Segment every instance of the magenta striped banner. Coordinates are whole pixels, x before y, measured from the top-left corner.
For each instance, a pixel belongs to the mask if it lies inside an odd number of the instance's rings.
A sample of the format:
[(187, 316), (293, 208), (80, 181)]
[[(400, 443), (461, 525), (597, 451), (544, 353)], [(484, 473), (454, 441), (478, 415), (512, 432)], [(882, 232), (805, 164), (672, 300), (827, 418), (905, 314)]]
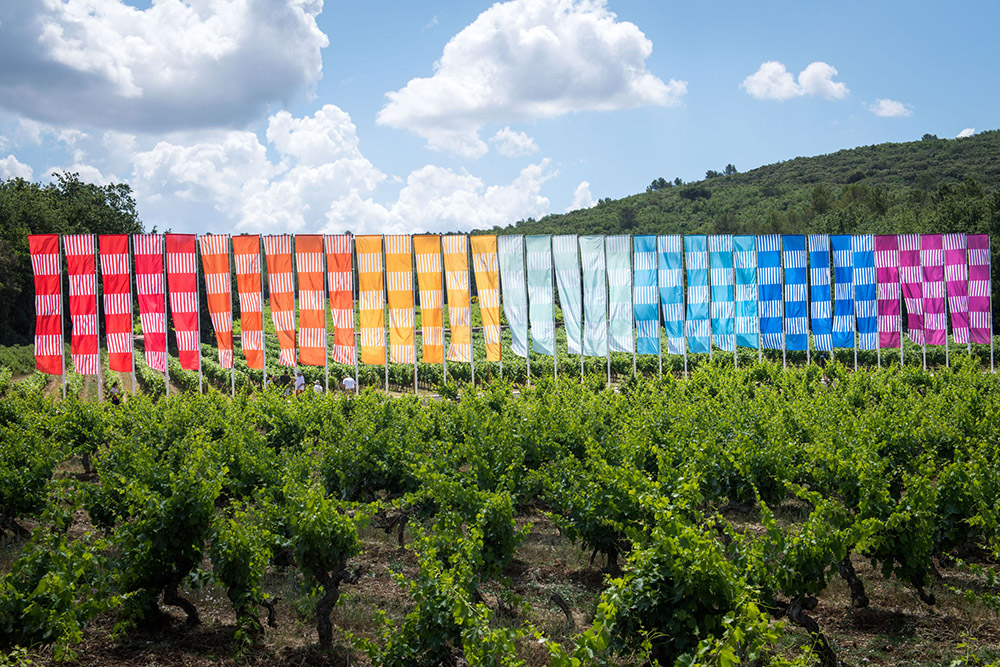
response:
[(925, 339), (927, 345), (945, 345), (947, 341), (947, 326), (945, 310), (943, 240), (941, 234), (922, 234), (921, 239), (921, 272), (923, 280), (923, 299)]
[(878, 311), (879, 348), (895, 348), (900, 346), (900, 286), (899, 273), (900, 259), (898, 237), (894, 235), (875, 236), (875, 251)]
[(915, 234), (899, 235), (900, 276), (902, 291), (907, 311), (907, 325), (908, 335), (911, 341), (919, 345), (924, 345), (924, 329), (922, 283), (922, 277), (920, 267), (920, 234)]
[(968, 300), (971, 341), (975, 343), (986, 344), (991, 343), (992, 328), (991, 289), (990, 278), (990, 255), (989, 236), (985, 234), (967, 235), (967, 242), (969, 273), (969, 291)]
[(966, 235), (961, 233), (944, 235), (943, 242), (944, 251), (945, 279), (947, 291), (948, 305), (951, 315), (952, 334), (957, 343), (969, 343), (968, 276), (966, 249)]

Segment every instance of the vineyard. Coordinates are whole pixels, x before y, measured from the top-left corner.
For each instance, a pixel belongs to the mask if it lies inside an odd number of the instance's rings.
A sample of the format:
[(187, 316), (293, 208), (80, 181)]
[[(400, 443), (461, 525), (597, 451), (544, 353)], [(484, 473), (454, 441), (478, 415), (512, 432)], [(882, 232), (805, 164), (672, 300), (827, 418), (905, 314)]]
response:
[[(48, 397), (37, 375), (16, 383), (0, 376), (0, 573), (0, 664), (158, 664), (585, 665), (799, 665), (876, 664), (983, 665), (1000, 660), (1000, 523), (1000, 381), (974, 358), (952, 352), (950, 368), (898, 367), (850, 371), (836, 358), (825, 367), (782, 368), (780, 360), (732, 368), (732, 356), (702, 361), (688, 377), (630, 378), (631, 357), (617, 387), (607, 388), (601, 364), (581, 382), (577, 366), (523, 388), (495, 379), (436, 402), (366, 390), (359, 396), (325, 395), (284, 398), (274, 389), (229, 397), (214, 388), (198, 396), (196, 374), (171, 370), (171, 379), (187, 391), (164, 400), (155, 391), (159, 376), (138, 380), (147, 390), (118, 405)], [(206, 384), (228, 390), (228, 372), (206, 365)]]

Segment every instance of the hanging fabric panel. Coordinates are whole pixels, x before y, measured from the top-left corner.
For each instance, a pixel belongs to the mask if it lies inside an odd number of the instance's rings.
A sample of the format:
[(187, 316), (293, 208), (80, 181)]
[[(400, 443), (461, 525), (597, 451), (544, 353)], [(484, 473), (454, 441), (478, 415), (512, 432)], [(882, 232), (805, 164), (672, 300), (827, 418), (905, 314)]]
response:
[(477, 294), (483, 328), (487, 362), (497, 362), (501, 360), (500, 315), (500, 296), (499, 271), (497, 255), (497, 237), (493, 235), (477, 235), (470, 238), (476, 282)]
[(162, 237), (158, 234), (132, 235), (135, 266), (136, 290), (139, 308), (145, 360), (148, 367), (161, 372), (166, 372), (166, 354), (165, 347), (166, 339), (164, 265)]
[(632, 353), (634, 349), (631, 256), (631, 238), (628, 234), (605, 237), (605, 248), (607, 261), (609, 296), (609, 313), (608, 322), (611, 351), (618, 352)]
[(707, 243), (706, 237), (702, 235), (684, 236), (684, 251), (687, 279), (687, 304), (686, 331), (689, 353), (709, 353), (711, 349), (710, 322), (710, 300)]
[(552, 255), (551, 248), (551, 237), (547, 235), (529, 236), (525, 239), (527, 256), (528, 306), (532, 344), (532, 348), (535, 352), (546, 355), (553, 355), (555, 348), (555, 336)]
[(303, 365), (322, 367), (326, 365), (326, 318), (323, 267), (323, 258), (324, 252), (322, 235), (295, 235), (295, 266), (298, 279), (298, 361)]
[(895, 348), (900, 346), (900, 309), (899, 252), (898, 239), (896, 235), (880, 235), (875, 237), (875, 249), (877, 292), (877, 320), (879, 343), (880, 348)]
[(385, 300), (382, 249), (382, 236), (378, 235), (355, 236), (355, 244), (358, 260), (359, 304), (359, 324), (361, 336), (361, 347), (360, 362), (372, 365), (384, 365), (386, 352), (385, 319)]
[(633, 243), (633, 290), (634, 316), (636, 327), (636, 354), (657, 355), (660, 351), (660, 335), (658, 298), (657, 261), (657, 243), (655, 235), (634, 236)]
[(262, 284), (260, 260), (260, 238), (257, 234), (232, 237), (233, 254), (237, 277), (237, 287), (240, 311), (241, 345), (249, 368), (263, 370), (263, 333), (262, 300), (261, 296)]
[(807, 274), (805, 239), (804, 235), (785, 235), (782, 239), (784, 262), (784, 295), (785, 301), (784, 314), (786, 350), (803, 351), (808, 348), (808, 334), (809, 330), (808, 315)]
[(608, 307), (606, 266), (603, 236), (582, 236), (579, 240), (583, 279), (584, 335), (583, 351), (585, 356), (606, 356), (608, 352), (608, 340), (607, 311)]
[(413, 237), (414, 250), (416, 258), (421, 316), (422, 348), (422, 362), (440, 364), (444, 362), (443, 334), (443, 313), (441, 235), (421, 235)]
[(272, 318), (280, 348), (278, 364), (290, 367), (296, 365), (295, 316), (294, 281), (291, 256), (291, 237), (287, 235), (263, 237), (267, 267), (269, 300)]
[(941, 234), (922, 234), (921, 239), (921, 266), (925, 340), (927, 345), (945, 345), (947, 341), (947, 326), (945, 309), (943, 240)]
[(756, 349), (759, 343), (757, 297), (757, 258), (755, 248), (755, 237), (751, 235), (742, 235), (733, 237), (735, 284), (735, 324), (736, 342), (738, 346)]
[(387, 286), (387, 298), (389, 313), (389, 357), (391, 363), (415, 364), (415, 346), (413, 279), (412, 269), (413, 261), (411, 242), (409, 235), (385, 235)]
[(829, 236), (822, 234), (809, 236), (808, 241), (809, 245), (811, 320), (814, 348), (823, 351), (832, 351), (832, 318), (830, 276), (830, 251)]
[(171, 315), (176, 337), (179, 362), (183, 369), (195, 371), (199, 368), (200, 352), (199, 347), (200, 341), (198, 307), (197, 299), (198, 295), (197, 275), (196, 236), (187, 234), (167, 234), (165, 238), (165, 248), (167, 256), (167, 274)]
[(712, 235), (708, 239), (711, 289), (711, 321), (714, 344), (721, 349), (728, 351), (734, 351), (734, 312), (733, 237), (729, 235)]
[(851, 251), (851, 237), (847, 235), (835, 235), (830, 237), (834, 261), (834, 291), (835, 295), (833, 329), (833, 346), (840, 348), (853, 348), (855, 344), (854, 309), (853, 298), (854, 289), (853, 282), (853, 257)]
[(468, 260), (468, 244), (466, 235), (448, 235), (443, 237), (444, 267), (445, 267), (450, 337), (450, 343), (447, 355), (447, 361), (472, 363), (472, 350), (470, 316), (470, 294)]
[[(99, 366), (95, 257), (94, 235), (89, 234), (63, 236), (63, 242), (65, 251), (69, 281), (69, 307), (72, 325), (70, 348), (75, 371), (80, 374), (97, 375)], [(151, 365), (150, 358), (151, 341), (143, 318), (147, 364)], [(163, 301), (161, 276), (160, 315), (161, 321), (159, 329), (163, 331)], [(137, 280), (139, 268), (139, 256), (137, 251), (136, 258)], [(161, 263), (158, 274), (162, 276), (162, 253), (159, 258)], [(140, 296), (140, 309), (143, 300)]]
[(353, 278), (353, 266), (350, 234), (324, 236), (324, 242), (327, 264), (327, 279), (334, 336), (332, 358), (334, 362), (347, 365), (355, 364), (355, 324)]
[[(498, 238), (498, 253), (503, 309), (511, 335), (511, 347), (514, 354), (523, 358), (527, 356), (528, 346), (528, 308), (525, 263), (525, 237), (521, 235), (505, 235)], [(551, 283), (549, 292), (551, 312)]]
[(62, 375), (63, 356), (61, 269), (59, 258), (59, 236), (55, 234), (28, 235), (29, 250), (34, 277), (36, 314), (34, 344), (37, 371), (55, 375)]
[(955, 342), (965, 344), (969, 342), (968, 280), (968, 271), (966, 241), (966, 235), (960, 233), (944, 235), (943, 239), (946, 289), (948, 301), (948, 309), (951, 315), (952, 333)]
[(783, 349), (783, 312), (781, 262), (781, 235), (762, 235), (756, 237), (759, 295), (759, 318), (762, 349)]
[(859, 350), (873, 350), (877, 348), (878, 327), (877, 322), (877, 303), (876, 270), (874, 252), (874, 237), (870, 235), (854, 235), (852, 239), (854, 295)]
[(104, 311), (106, 328), (106, 337), (109, 354), (109, 368), (114, 371), (130, 373), (134, 371), (132, 332), (131, 273), (129, 257), (129, 240), (127, 234), (101, 235), (99, 239)]
[(908, 336), (912, 342), (918, 345), (924, 345), (924, 326), (923, 303), (922, 278), (920, 266), (920, 234), (899, 235), (900, 277), (903, 295), (907, 311), (907, 324)]
[(560, 235), (552, 237), (553, 260), (555, 271), (559, 300), (566, 332), (568, 353), (572, 355), (580, 355), (582, 350), (583, 329), (580, 268), (578, 238), (576, 235)]
[(990, 344), (992, 337), (992, 318), (990, 266), (990, 239), (988, 234), (974, 234), (967, 237), (969, 272), (969, 306), (970, 338), (972, 343)]
[(229, 235), (205, 235), (200, 237), (202, 267), (206, 285), (207, 305), (216, 337), (220, 365), (226, 369), (231, 369), (233, 364), (232, 347), (232, 333), (233, 325), (231, 305), (231, 277), (229, 257)]

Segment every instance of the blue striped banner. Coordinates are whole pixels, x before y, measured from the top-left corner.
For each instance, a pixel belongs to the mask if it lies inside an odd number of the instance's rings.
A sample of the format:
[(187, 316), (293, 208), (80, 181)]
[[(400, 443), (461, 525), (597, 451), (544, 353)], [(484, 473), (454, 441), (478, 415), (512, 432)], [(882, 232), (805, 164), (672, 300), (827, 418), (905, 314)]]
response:
[(574, 355), (581, 354), (582, 336), (581, 284), (578, 240), (576, 235), (559, 235), (552, 238), (554, 264), (559, 298), (567, 339), (568, 353)]
[(606, 356), (608, 352), (608, 330), (607, 313), (608, 309), (604, 236), (584, 236), (579, 238), (580, 252), (583, 274), (583, 293), (584, 327), (583, 355), (588, 356)]
[(872, 350), (878, 348), (876, 274), (874, 251), (874, 235), (857, 235), (852, 237), (854, 295), (855, 303), (857, 330), (859, 334), (859, 348), (863, 350)]
[(832, 317), (831, 304), (829, 239), (827, 235), (809, 235), (810, 289), (813, 342), (816, 350), (832, 351)]
[(767, 349), (783, 349), (783, 314), (781, 264), (781, 237), (777, 235), (762, 235), (756, 237), (759, 298), (759, 318), (762, 348)]
[(715, 345), (721, 349), (733, 352), (735, 343), (734, 335), (733, 254), (733, 237), (729, 235), (715, 235), (708, 238), (711, 279), (711, 326)]
[(608, 298), (609, 303), (608, 320), (610, 345), (613, 352), (634, 352), (633, 326), (632, 281), (630, 262), (631, 256), (631, 236), (625, 235), (605, 237), (605, 248), (607, 263), (609, 293)]
[(555, 331), (553, 307), (551, 237), (547, 235), (532, 235), (525, 238), (527, 262), (528, 312), (533, 351), (546, 355), (553, 355), (555, 348)]
[(660, 349), (658, 296), (657, 291), (657, 245), (655, 235), (635, 236), (633, 242), (633, 291), (634, 313), (636, 328), (636, 346), (638, 354), (653, 355), (659, 354)]
[(683, 291), (681, 237), (677, 235), (661, 235), (657, 237), (658, 259), (658, 281), (661, 306), (663, 310), (664, 328), (667, 341), (669, 354), (683, 355), (685, 351), (684, 320), (684, 300)]
[(742, 235), (733, 237), (735, 274), (735, 329), (737, 345), (756, 349), (759, 343), (757, 301), (757, 258), (755, 248), (755, 237), (751, 235)]
[(808, 334), (809, 330), (808, 315), (807, 275), (805, 237), (801, 235), (784, 235), (782, 240), (784, 260), (785, 336), (787, 350), (803, 351), (808, 348)]
[(710, 320), (710, 297), (708, 281), (708, 258), (706, 238), (704, 235), (684, 236), (684, 248), (687, 278), (687, 315), (686, 330), (689, 353), (709, 353), (711, 349)]
[(830, 237), (834, 262), (834, 313), (832, 335), (834, 347), (847, 348), (853, 348), (855, 344), (853, 302), (853, 260), (851, 250), (851, 237), (847, 235), (835, 235)]
[(524, 258), (524, 237), (520, 235), (498, 235), (498, 256), (503, 302), (503, 309), (511, 334), (512, 353), (521, 357), (527, 357), (527, 344), (528, 328)]

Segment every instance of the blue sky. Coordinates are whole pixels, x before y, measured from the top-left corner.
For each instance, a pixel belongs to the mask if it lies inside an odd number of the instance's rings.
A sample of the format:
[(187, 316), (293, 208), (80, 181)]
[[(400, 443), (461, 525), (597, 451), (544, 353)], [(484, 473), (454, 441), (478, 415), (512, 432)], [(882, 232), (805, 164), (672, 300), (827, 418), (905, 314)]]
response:
[(1000, 6), (992, 2), (697, 2), (522, 0), (496, 3), (326, 2), (320, 0), (43, 0), (0, 4), (0, 177), (47, 181), (53, 169), (75, 171), (91, 182), (129, 182), (146, 226), (190, 232), (391, 232), (452, 231), (506, 224), (641, 192), (653, 178), (695, 180), (732, 162), (742, 171), (778, 161), (863, 145), (919, 139), (926, 132), (948, 137), (997, 128), (1000, 54), (994, 42)]

